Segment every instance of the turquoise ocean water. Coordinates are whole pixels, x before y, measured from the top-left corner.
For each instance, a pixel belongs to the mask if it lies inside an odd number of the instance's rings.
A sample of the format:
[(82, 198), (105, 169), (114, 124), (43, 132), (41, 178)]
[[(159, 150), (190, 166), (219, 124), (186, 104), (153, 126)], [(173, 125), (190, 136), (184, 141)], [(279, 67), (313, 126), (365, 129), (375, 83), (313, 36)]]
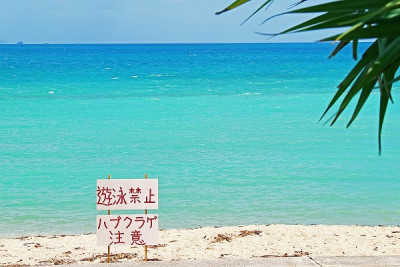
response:
[(378, 157), (377, 133), (379, 94), (375, 91), (353, 126), (345, 130), (350, 112), (345, 113), (334, 127), (317, 123), (340, 81), (354, 64), (349, 49), (332, 60), (327, 59), (333, 45), (319, 44), (214, 44), (140, 45), (0, 45), (0, 205), (1, 209), (0, 236), (19, 236), (29, 234), (82, 233), (95, 232), (95, 214), (105, 214), (96, 210), (96, 180), (111, 174), (113, 178), (141, 178), (146, 174), (159, 179), (160, 202), (159, 215), (161, 228), (179, 228), (212, 225), (261, 224), (341, 224), (400, 225), (400, 123), (399, 91), (394, 92), (395, 104), (389, 106), (383, 133), (383, 155)]

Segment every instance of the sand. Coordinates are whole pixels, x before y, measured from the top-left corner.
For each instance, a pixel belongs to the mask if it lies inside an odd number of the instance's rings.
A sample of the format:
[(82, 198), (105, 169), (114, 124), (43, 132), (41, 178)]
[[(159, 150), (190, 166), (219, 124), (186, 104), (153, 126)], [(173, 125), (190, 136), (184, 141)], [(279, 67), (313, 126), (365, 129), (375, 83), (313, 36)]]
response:
[[(228, 258), (251, 258), (301, 256), (363, 256), (400, 255), (400, 227), (378, 226), (345, 226), (313, 225), (309, 226), (295, 225), (252, 225), (248, 226), (218, 227), (207, 227), (192, 229), (159, 230), (159, 245), (148, 248), (148, 256), (150, 260), (160, 260), (164, 261), (193, 259), (191, 260)], [(84, 234), (82, 235), (32, 236), (0, 240), (0, 266), (6, 266), (43, 265), (103, 262), (107, 261), (107, 247), (96, 247), (96, 234)], [(131, 261), (142, 261), (144, 256), (144, 248), (140, 246), (111, 247), (112, 261), (116, 262)]]

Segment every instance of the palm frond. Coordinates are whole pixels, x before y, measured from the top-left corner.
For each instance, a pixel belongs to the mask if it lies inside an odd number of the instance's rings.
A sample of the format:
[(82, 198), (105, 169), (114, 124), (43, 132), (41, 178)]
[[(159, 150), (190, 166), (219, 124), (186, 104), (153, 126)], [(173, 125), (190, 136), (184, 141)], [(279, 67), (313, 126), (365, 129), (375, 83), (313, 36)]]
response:
[[(320, 41), (340, 41), (328, 58), (333, 57), (351, 42), (353, 58), (358, 62), (339, 85), (336, 93), (321, 116), (320, 121), (339, 100), (343, 96), (336, 113), (329, 120), (332, 126), (348, 106), (350, 102), (358, 96), (357, 104), (347, 125), (348, 128), (357, 117), (368, 99), (373, 89), (377, 86), (380, 90), (379, 128), (378, 135), (379, 153), (381, 149), (381, 141), (382, 129), (387, 107), (389, 100), (393, 102), (391, 91), (394, 84), (400, 81), (400, 76), (394, 77), (400, 65), (400, 0), (337, 0), (326, 3), (303, 7), (299, 5), (307, 0), (298, 0), (286, 12), (268, 17), (261, 23), (263, 24), (278, 16), (283, 16), (308, 13), (315, 14), (315, 17), (280, 32), (264, 34), (272, 37), (283, 34), (318, 30), (335, 29), (344, 29), (341, 33), (324, 38)], [(357, 61), (358, 40), (375, 40), (363, 54), (361, 58)], [(235, 2), (222, 11), (224, 12), (233, 9), (249, 1), (235, 1)], [(269, 0), (264, 2), (246, 21), (268, 4), (272, 4), (273, 0)]]

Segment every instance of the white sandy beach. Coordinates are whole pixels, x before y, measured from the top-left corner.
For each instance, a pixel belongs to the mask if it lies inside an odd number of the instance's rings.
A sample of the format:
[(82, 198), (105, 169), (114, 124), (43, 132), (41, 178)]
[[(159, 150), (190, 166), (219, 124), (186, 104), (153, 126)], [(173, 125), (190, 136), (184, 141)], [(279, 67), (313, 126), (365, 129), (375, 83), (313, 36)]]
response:
[[(192, 229), (182, 229), (160, 230), (159, 235), (159, 246), (149, 247), (148, 259), (165, 261), (190, 259), (194, 260), (226, 258), (252, 258), (302, 256), (306, 255), (315, 256), (363, 256), (400, 255), (400, 227), (378, 226), (343, 226), (313, 225), (309, 226), (295, 225), (253, 225), (249, 226), (215, 227), (208, 227)], [(107, 262), (107, 247), (96, 247), (96, 234), (85, 234), (83, 235), (69, 235), (24, 237), (0, 240), (0, 266), (47, 265), (72, 263)], [(144, 247), (111, 247), (112, 261), (116, 262), (131, 261), (142, 261), (144, 256)]]

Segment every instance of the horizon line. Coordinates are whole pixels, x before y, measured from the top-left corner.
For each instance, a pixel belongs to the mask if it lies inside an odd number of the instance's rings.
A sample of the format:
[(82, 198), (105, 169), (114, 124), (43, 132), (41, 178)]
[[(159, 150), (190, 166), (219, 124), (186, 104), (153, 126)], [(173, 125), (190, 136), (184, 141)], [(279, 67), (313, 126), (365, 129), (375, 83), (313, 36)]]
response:
[[(328, 41), (323, 42), (321, 41), (309, 41), (287, 42), (137, 42), (133, 43), (129, 42), (125, 42), (117, 43), (119, 42), (90, 43), (81, 42), (59, 43), (50, 43), (46, 42), (40, 43), (24, 43), (20, 41), (16, 43), (0, 43), (0, 45), (157, 45), (172, 44), (170, 45), (179, 44), (290, 44), (323, 43), (331, 43), (333, 44), (338, 42)], [(359, 41), (362, 42), (368, 43), (372, 41)]]

